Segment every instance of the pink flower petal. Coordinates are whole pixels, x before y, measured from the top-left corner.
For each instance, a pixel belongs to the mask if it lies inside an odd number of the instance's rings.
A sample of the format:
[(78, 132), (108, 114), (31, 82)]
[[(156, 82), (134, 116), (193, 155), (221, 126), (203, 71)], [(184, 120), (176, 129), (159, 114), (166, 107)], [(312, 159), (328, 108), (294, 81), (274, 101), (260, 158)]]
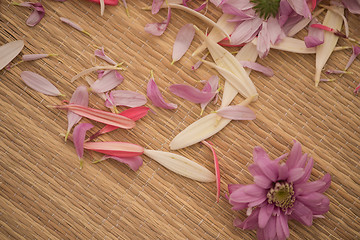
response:
[(167, 27), (170, 21), (171, 15), (171, 9), (169, 6), (168, 10), (168, 14), (167, 19), (160, 23), (151, 23), (146, 25), (145, 27), (145, 31), (153, 35), (157, 36), (161, 36), (163, 34)]
[(272, 77), (274, 74), (273, 70), (271, 68), (267, 67), (264, 66), (258, 63), (247, 61), (239, 61), (243, 67), (249, 68), (256, 71), (260, 72), (269, 77)]
[(177, 108), (177, 105), (173, 103), (166, 103), (161, 94), (153, 78), (153, 76), (149, 81), (148, 85), (147, 86), (147, 95), (148, 97), (152, 102), (154, 106), (159, 107), (166, 109), (173, 109)]
[(122, 83), (124, 78), (123, 77), (119, 72), (115, 70), (110, 70), (112, 71), (105, 72), (100, 79), (96, 80), (91, 86), (91, 90), (96, 93), (102, 93), (110, 90), (116, 87)]
[(262, 28), (258, 35), (258, 40), (257, 49), (260, 58), (264, 58), (268, 53), (270, 49), (270, 36), (268, 28), (268, 24), (267, 22), (263, 22), (262, 24)]
[(327, 74), (345, 74), (350, 72), (348, 72), (343, 70), (333, 69), (329, 69), (324, 72)]
[(55, 54), (26, 54), (28, 55), (23, 55), (22, 58), (23, 61), (30, 61), (37, 60), (43, 58), (49, 57), (51, 56), (55, 56)]
[(74, 128), (73, 135), (73, 140), (76, 151), (79, 158), (80, 160), (83, 156), (84, 150), (83, 144), (84, 144), (86, 132), (92, 128), (93, 128), (93, 125), (89, 123), (81, 123)]
[(260, 208), (259, 216), (258, 220), (259, 228), (264, 228), (267, 224), (269, 220), (272, 215), (274, 207), (274, 205), (272, 204), (268, 204), (263, 207)]
[(142, 154), (143, 154), (144, 148), (138, 145), (130, 143), (124, 142), (87, 142), (83, 145), (85, 149), (86, 149), (98, 152), (117, 157), (131, 157), (138, 156)]
[(69, 111), (71, 111), (79, 115), (95, 121), (107, 124), (121, 128), (128, 129), (135, 127), (135, 122), (132, 120), (123, 116), (108, 112), (97, 109), (89, 108), (82, 106), (74, 104), (71, 104), (67, 105), (62, 105), (52, 106), (55, 108), (61, 109), (65, 109)]
[(67, 24), (77, 30), (86, 34), (90, 36), (90, 34), (86, 31), (79, 25), (66, 18), (62, 17), (60, 17), (60, 19), (62, 22)]
[(21, 73), (21, 77), (25, 84), (31, 88), (37, 91), (47, 95), (53, 96), (57, 96), (61, 95), (61, 94), (57, 88), (45, 78), (33, 72), (28, 71), (24, 71)]
[(313, 216), (313, 212), (307, 207), (302, 203), (299, 201), (295, 201), (291, 217), (292, 218), (307, 226), (311, 226), (312, 224)]
[(147, 100), (145, 96), (137, 92), (130, 91), (126, 90), (113, 90), (115, 91), (111, 91), (110, 95), (111, 93), (113, 100), (113, 104), (105, 105), (110, 108), (114, 106), (112, 105), (118, 106), (137, 107), (141, 106), (145, 104), (146, 104)]
[[(80, 105), (84, 107), (88, 107), (88, 100), (89, 98), (87, 88), (84, 86), (79, 86), (74, 92), (70, 100), (70, 104), (75, 104)], [(70, 132), (72, 127), (80, 121), (81, 118), (82, 117), (77, 114), (71, 111), (68, 111), (67, 116), (68, 121), (68, 125), (67, 132), (65, 136), (65, 141), (67, 140), (67, 136), (68, 136)]]
[(289, 171), (289, 175), (287, 181), (290, 182), (294, 182), (301, 178), (304, 174), (304, 169), (302, 168), (294, 168)]
[(172, 57), (172, 64), (180, 59), (186, 52), (189, 48), (192, 41), (195, 35), (195, 30), (193, 26), (193, 24), (185, 24), (179, 31), (176, 37), (176, 39), (174, 43)]
[(360, 46), (354, 45), (353, 46), (353, 52), (345, 68), (346, 71), (351, 65), (356, 58), (360, 53)]
[(175, 84), (170, 86), (170, 91), (174, 94), (180, 97), (190, 101), (194, 103), (206, 103), (212, 100), (216, 93), (217, 92), (208, 92), (202, 91), (198, 89), (188, 85), (179, 84)]
[[(140, 107), (136, 107), (128, 109), (120, 113), (119, 115), (121, 115), (130, 119), (134, 121), (136, 121), (147, 115), (147, 114), (150, 109), (150, 108), (142, 106)], [(92, 136), (90, 137), (90, 141), (96, 138), (101, 135), (112, 131), (117, 129), (119, 128), (111, 125), (107, 125), (104, 127)]]
[(18, 4), (19, 3), (14, 3), (14, 5), (24, 7), (28, 7), (32, 9), (33, 9), (33, 11), (28, 18), (26, 22), (27, 25), (31, 27), (32, 27), (39, 23), (41, 20), (45, 15), (45, 10), (41, 3), (39, 2), (35, 3), (29, 2), (25, 2)]
[(216, 202), (219, 202), (220, 192), (220, 172), (218, 159), (215, 151), (211, 143), (204, 141), (202, 141), (203, 144), (207, 146), (211, 150), (213, 154), (215, 170), (216, 180), (217, 191), (216, 198)]
[(157, 14), (159, 11), (164, 2), (164, 0), (153, 0), (152, 6), (151, 10), (152, 14)]
[[(215, 76), (211, 76), (207, 82), (206, 80), (206, 83), (203, 89), (202, 88), (202, 92), (215, 92), (217, 91), (219, 82), (219, 80), (218, 76), (214, 75)], [(202, 112), (203, 112), (205, 108), (212, 99), (211, 98), (208, 102), (202, 103), (201, 102), (201, 106)], [(215, 97), (215, 99), (218, 94), (219, 93), (216, 93)], [(217, 100), (216, 98), (215, 100)]]
[(241, 23), (234, 31), (231, 36), (231, 43), (234, 44), (239, 44), (248, 42), (252, 40), (259, 33), (261, 26), (263, 22), (260, 18), (253, 18), (255, 19), (248, 20)]
[(140, 156), (130, 157), (119, 157), (107, 155), (103, 156), (102, 159), (99, 161), (101, 161), (109, 159), (113, 159), (121, 163), (127, 164), (133, 171), (137, 171), (140, 167), (141, 165), (142, 167), (143, 162), (142, 158)]
[(360, 2), (355, 0), (342, 0), (342, 2), (344, 5), (351, 13), (356, 14), (360, 14)]
[[(315, 47), (323, 43), (324, 43), (324, 31), (321, 29), (310, 27), (308, 31), (308, 36), (307, 36), (304, 38), (305, 44), (307, 48)], [(319, 24), (319, 23), (315, 17), (311, 22), (310, 25), (315, 24)]]
[(290, 5), (294, 10), (296, 13), (306, 18), (311, 18), (311, 12), (309, 8), (306, 0), (287, 0)]
[(234, 120), (254, 120), (256, 117), (255, 113), (250, 109), (248, 107), (236, 105), (232, 105), (234, 106), (229, 106), (222, 108), (216, 112), (216, 113), (222, 117)]
[(94, 52), (94, 55), (106, 61), (110, 64), (116, 65), (117, 63), (105, 54), (104, 49), (102, 46), (100, 49), (96, 49)]
[[(203, 61), (200, 60), (192, 66), (192, 70), (195, 70), (199, 68), (203, 62)], [(205, 60), (206, 58), (209, 54), (209, 51), (208, 53), (204, 54), (202, 58), (200, 59)]]
[(276, 218), (276, 234), (279, 240), (280, 239), (287, 239), (289, 237), (289, 233), (288, 220), (286, 215), (282, 213), (280, 213)]

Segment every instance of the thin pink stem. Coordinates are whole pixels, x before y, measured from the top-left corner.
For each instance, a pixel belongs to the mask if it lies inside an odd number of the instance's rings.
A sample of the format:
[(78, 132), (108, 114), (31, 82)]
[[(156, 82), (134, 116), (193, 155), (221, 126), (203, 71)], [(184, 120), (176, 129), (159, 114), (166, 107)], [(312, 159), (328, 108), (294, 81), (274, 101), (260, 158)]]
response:
[(201, 142), (209, 148), (210, 148), (213, 154), (214, 160), (215, 169), (216, 181), (217, 189), (216, 202), (219, 202), (220, 192), (220, 171), (218, 159), (215, 151), (213, 147), (212, 148), (212, 143), (209, 141), (210, 142), (204, 141)]

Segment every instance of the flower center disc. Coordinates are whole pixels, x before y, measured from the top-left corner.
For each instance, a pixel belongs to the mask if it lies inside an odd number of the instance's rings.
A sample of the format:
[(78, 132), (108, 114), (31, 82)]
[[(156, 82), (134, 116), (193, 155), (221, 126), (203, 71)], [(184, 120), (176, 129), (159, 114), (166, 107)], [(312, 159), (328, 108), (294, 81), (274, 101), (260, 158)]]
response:
[(274, 204), (278, 207), (280, 207), (285, 212), (288, 208), (292, 208), (295, 201), (295, 199), (293, 187), (292, 183), (283, 183), (277, 182), (274, 187), (269, 190), (267, 194), (268, 202), (270, 204)]

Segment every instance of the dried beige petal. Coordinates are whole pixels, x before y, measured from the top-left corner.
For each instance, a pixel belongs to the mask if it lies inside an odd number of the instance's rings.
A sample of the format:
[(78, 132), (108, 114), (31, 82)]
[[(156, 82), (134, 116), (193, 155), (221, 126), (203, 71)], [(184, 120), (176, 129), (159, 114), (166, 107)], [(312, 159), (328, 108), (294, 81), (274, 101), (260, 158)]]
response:
[(204, 167), (199, 164), (184, 157), (183, 156), (168, 152), (158, 151), (145, 149), (144, 154), (157, 162), (168, 169), (178, 174), (191, 179), (202, 182), (214, 182), (216, 179), (214, 174), (210, 171)]
[[(232, 120), (220, 117), (217, 113), (212, 113), (198, 120), (190, 125), (181, 132), (171, 141), (170, 145), (170, 149), (173, 150), (179, 149), (190, 146), (201, 141), (206, 139), (212, 136), (224, 128)], [(239, 104), (241, 106), (247, 106), (252, 100), (250, 97)]]
[(0, 70), (4, 68), (7, 65), (20, 53), (24, 46), (24, 41), (22, 40), (18, 40), (2, 45), (0, 48)]
[[(279, 42), (280, 43), (274, 44), (276, 45), (271, 44), (271, 48), (279, 50), (297, 53), (304, 54), (311, 54), (315, 53), (316, 49), (314, 48), (307, 48), (304, 41), (302, 40), (297, 39), (288, 37), (286, 37)], [(257, 38), (255, 38), (252, 42), (255, 46), (257, 43)]]
[[(315, 86), (319, 86), (318, 85), (320, 81), (321, 72), (323, 68), (330, 56), (332, 52), (333, 52), (336, 45), (339, 37), (334, 34), (330, 32), (325, 31), (324, 34), (324, 43), (316, 47), (316, 63), (315, 82)], [(344, 11), (344, 9), (339, 7), (338, 13), (336, 13), (330, 10), (328, 10), (325, 16), (323, 23), (326, 26), (335, 29), (340, 30), (342, 26), (343, 19), (339, 13), (343, 15)]]

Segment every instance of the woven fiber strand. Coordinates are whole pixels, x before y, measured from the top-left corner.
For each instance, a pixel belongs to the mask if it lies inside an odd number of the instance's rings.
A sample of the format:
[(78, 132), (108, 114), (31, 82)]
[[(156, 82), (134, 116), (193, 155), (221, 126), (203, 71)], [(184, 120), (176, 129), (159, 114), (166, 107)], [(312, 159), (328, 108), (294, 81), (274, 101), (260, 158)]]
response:
[[(332, 183), (326, 194), (330, 199), (330, 209), (323, 219), (316, 219), (310, 228), (293, 221), (289, 223), (291, 239), (359, 239), (359, 192), (359, 164), (360, 154), (359, 143), (360, 123), (359, 96), (353, 96), (353, 89), (359, 82), (360, 64), (357, 59), (349, 70), (354, 72), (337, 78), (335, 82), (320, 84), (319, 88), (314, 88), (315, 56), (296, 54), (271, 50), (269, 56), (258, 63), (274, 68), (275, 76), (268, 78), (256, 72), (250, 74), (260, 95), (259, 100), (250, 106), (257, 114), (256, 121), (233, 121), (222, 131), (211, 138), (219, 157), (222, 177), (220, 203), (215, 203), (216, 188), (214, 183), (199, 183), (172, 173), (144, 155), (144, 165), (135, 173), (126, 166), (111, 160), (97, 164), (91, 164), (92, 160), (101, 158), (100, 154), (85, 152), (85, 164), (81, 171), (72, 142), (65, 143), (59, 133), (64, 133), (67, 126), (66, 112), (47, 108), (47, 105), (60, 104), (63, 99), (69, 99), (76, 87), (86, 83), (83, 77), (72, 84), (69, 80), (82, 70), (105, 62), (92, 56), (96, 46), (103, 46), (110, 57), (119, 62), (124, 61), (125, 82), (117, 88), (136, 91), (145, 94), (150, 70), (154, 70), (156, 81), (166, 100), (180, 106), (175, 110), (160, 109), (147, 104), (154, 112), (137, 122), (136, 128), (129, 130), (118, 130), (101, 137), (102, 141), (129, 141), (151, 149), (169, 151), (168, 145), (175, 135), (200, 117), (200, 106), (178, 98), (168, 92), (170, 84), (185, 83), (201, 88), (199, 81), (217, 73), (203, 66), (194, 73), (190, 68), (197, 60), (189, 56), (201, 43), (196, 36), (189, 52), (177, 63), (171, 65), (171, 53), (176, 34), (183, 25), (190, 22), (196, 24), (205, 32), (207, 26), (187, 13), (173, 9), (171, 23), (162, 37), (152, 37), (143, 30), (148, 22), (162, 21), (166, 16), (166, 9), (155, 15), (140, 9), (152, 3), (138, 0), (129, 1), (130, 17), (127, 17), (122, 5), (106, 8), (104, 17), (100, 17), (100, 6), (93, 3), (69, 0), (65, 2), (43, 1), (47, 16), (34, 28), (24, 25), (30, 10), (10, 5), (4, 1), (0, 2), (1, 45), (14, 40), (23, 39), (26, 43), (22, 54), (37, 53), (58, 53), (58, 57), (20, 64), (9, 71), (0, 71), (0, 178), (1, 182), (0, 203), (0, 239), (88, 239), (92, 238), (151, 239), (254, 239), (257, 233), (234, 228), (233, 223), (234, 217), (245, 218), (245, 212), (234, 212), (225, 197), (227, 184), (234, 183), (248, 184), (254, 180), (246, 168), (252, 161), (252, 151), (255, 146), (263, 146), (273, 159), (289, 151), (295, 139), (303, 144), (303, 151), (309, 153), (315, 160), (311, 181), (320, 178), (328, 171), (332, 177)], [(49, 97), (27, 88), (20, 78), (20, 73), (26, 70), (36, 72), (53, 82), (66, 97)], [(212, 171), (213, 167), (212, 154), (204, 145), (197, 144), (175, 152), (196, 161)], [(351, 53), (350, 49), (333, 53), (325, 68), (343, 69)], [(60, 22), (59, 17), (66, 17), (84, 27), (93, 37), (87, 36)], [(349, 14), (350, 35), (359, 40), (360, 24), (359, 18)], [(90, 107), (105, 109), (102, 99), (93, 94), (90, 98)], [(220, 11), (210, 7), (207, 15), (215, 21), (220, 15)], [(209, 105), (204, 114), (217, 109), (220, 103)], [(345, 40), (340, 39), (338, 45), (350, 45)], [(92, 122), (97, 130), (103, 125)], [(305, 31), (298, 34), (300, 38), (305, 37)], [(238, 95), (234, 103), (242, 101)], [(19, 55), (13, 62), (20, 61)]]

